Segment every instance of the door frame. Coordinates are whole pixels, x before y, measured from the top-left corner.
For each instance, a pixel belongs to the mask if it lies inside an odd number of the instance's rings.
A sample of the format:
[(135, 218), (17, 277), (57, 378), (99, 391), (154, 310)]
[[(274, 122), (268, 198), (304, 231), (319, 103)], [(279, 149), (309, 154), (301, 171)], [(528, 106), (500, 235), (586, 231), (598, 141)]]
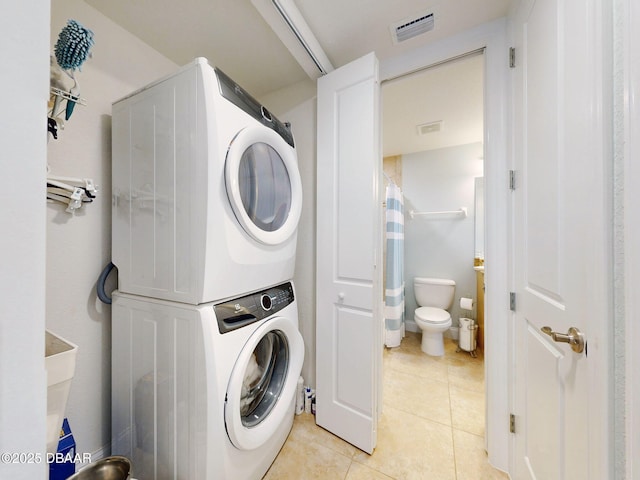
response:
[(510, 346), (510, 337), (508, 297), (510, 274), (508, 256), (504, 253), (509, 251), (509, 177), (507, 157), (508, 137), (507, 118), (508, 52), (506, 39), (507, 21), (503, 18), (479, 26), (463, 33), (380, 62), (380, 81), (385, 82), (479, 49), (484, 49), (484, 137), (486, 224), (485, 229), (485, 260), (486, 272), (485, 315), (492, 320), (486, 327), (485, 334), (486, 427), (485, 444), (490, 464), (505, 472), (509, 469), (510, 439), (507, 426), (511, 400)]
[(640, 344), (640, 301), (636, 298), (640, 287), (640, 223), (640, 190), (636, 187), (640, 181), (640, 164), (636, 159), (640, 158), (640, 138), (636, 135), (640, 128), (640, 29), (640, 7), (635, 0), (624, 0), (617, 3), (614, 15), (614, 24), (621, 28), (615, 29), (616, 43), (615, 56), (623, 73), (614, 79), (614, 88), (617, 93), (614, 103), (616, 111), (622, 114), (614, 125), (616, 140), (614, 144), (615, 164), (618, 173), (623, 172), (622, 185), (616, 183), (613, 188), (617, 194), (613, 209), (618, 212), (616, 234), (616, 265), (623, 258), (624, 285), (617, 284), (616, 295), (623, 305), (616, 305), (616, 323), (614, 345), (623, 347), (616, 353), (625, 355), (624, 365), (615, 369), (616, 379), (624, 377), (624, 392), (616, 391), (616, 411), (615, 426), (626, 431), (626, 444), (616, 443), (616, 459), (624, 458), (625, 462), (615, 472), (616, 478), (637, 478), (640, 474), (640, 368), (640, 349), (635, 347)]

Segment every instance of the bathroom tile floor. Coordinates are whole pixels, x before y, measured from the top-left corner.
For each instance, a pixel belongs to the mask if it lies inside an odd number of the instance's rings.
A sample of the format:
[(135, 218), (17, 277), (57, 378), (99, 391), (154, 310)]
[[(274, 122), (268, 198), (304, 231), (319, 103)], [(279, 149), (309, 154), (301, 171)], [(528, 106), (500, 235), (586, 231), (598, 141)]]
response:
[(378, 433), (378, 444), (373, 454), (368, 455), (316, 425), (314, 417), (309, 413), (296, 416), (292, 430), (285, 444), (263, 480), (313, 479), (368, 480), (386, 479), (473, 480), (509, 479), (507, 475), (489, 466), (484, 448), (484, 367), (481, 353), (474, 359), (466, 352), (456, 352), (457, 343), (449, 338), (445, 338), (445, 355), (441, 357), (429, 357), (420, 350), (420, 333), (408, 332), (399, 348), (384, 350), (384, 405)]

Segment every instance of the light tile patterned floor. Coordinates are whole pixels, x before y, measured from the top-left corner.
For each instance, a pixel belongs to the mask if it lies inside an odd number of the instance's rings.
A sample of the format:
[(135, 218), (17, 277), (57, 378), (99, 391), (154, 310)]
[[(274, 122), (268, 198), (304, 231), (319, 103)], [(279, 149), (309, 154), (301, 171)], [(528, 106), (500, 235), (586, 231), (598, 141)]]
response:
[(332, 480), (422, 479), (429, 480), (481, 480), (508, 479), (507, 475), (489, 466), (484, 448), (484, 371), (482, 355), (472, 358), (467, 352), (456, 352), (456, 344), (453, 340), (445, 338), (446, 351), (443, 357), (429, 357), (420, 350), (420, 334), (409, 332), (398, 349), (384, 349), (384, 402), (382, 418), (379, 427), (377, 447), (372, 455), (368, 455), (316, 425), (313, 415), (305, 414), (297, 416), (288, 439), (263, 480), (313, 479)]

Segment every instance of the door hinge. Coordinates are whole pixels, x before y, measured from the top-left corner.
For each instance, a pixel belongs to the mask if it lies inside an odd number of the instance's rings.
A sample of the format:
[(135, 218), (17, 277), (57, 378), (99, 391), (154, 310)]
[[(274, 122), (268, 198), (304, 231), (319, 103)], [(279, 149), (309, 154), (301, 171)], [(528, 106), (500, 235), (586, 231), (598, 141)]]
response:
[(509, 427), (510, 433), (516, 433), (515, 420), (515, 416), (514, 414), (510, 414), (509, 423)]
[(512, 191), (514, 191), (516, 186), (515, 181), (515, 171), (513, 170), (509, 170), (509, 189)]
[(511, 311), (515, 311), (516, 309), (516, 293), (514, 292), (510, 292), (509, 297), (510, 295), (510, 309)]
[(510, 47), (509, 50), (509, 67), (511, 68), (515, 68), (516, 64), (515, 63), (515, 49), (514, 47)]

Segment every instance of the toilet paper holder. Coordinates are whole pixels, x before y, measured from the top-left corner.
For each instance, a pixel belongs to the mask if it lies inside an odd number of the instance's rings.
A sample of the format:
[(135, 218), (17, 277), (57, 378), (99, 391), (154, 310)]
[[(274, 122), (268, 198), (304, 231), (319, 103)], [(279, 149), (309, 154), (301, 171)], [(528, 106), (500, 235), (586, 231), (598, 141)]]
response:
[(460, 308), (464, 310), (473, 310), (474, 305), (473, 298), (461, 297), (460, 300)]

